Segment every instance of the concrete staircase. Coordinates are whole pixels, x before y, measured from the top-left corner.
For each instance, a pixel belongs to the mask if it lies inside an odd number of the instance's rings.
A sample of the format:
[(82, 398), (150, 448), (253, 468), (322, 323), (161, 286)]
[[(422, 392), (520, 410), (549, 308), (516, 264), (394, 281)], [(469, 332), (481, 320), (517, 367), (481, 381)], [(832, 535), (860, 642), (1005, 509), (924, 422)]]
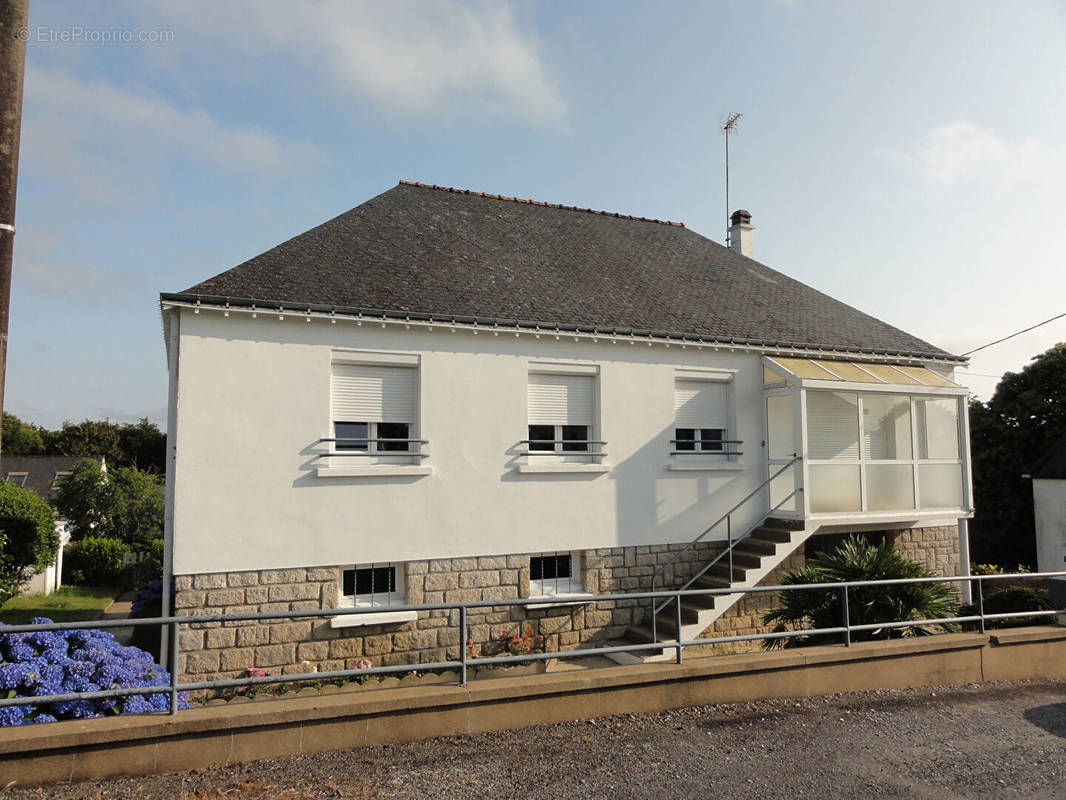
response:
[[(812, 535), (817, 528), (795, 528), (798, 523), (770, 518), (733, 546), (733, 566), (731, 575), (728, 553), (688, 588), (696, 589), (750, 588), (761, 582)], [(743, 597), (743, 593), (722, 595), (688, 596), (681, 604), (681, 640), (696, 639)], [(676, 605), (671, 601), (656, 617), (657, 640), (661, 643), (676, 639)], [(675, 657), (675, 649), (664, 649), (615, 654), (614, 660), (626, 664), (671, 660)], [(650, 620), (646, 625), (628, 627), (624, 642), (642, 644), (654, 642)]]

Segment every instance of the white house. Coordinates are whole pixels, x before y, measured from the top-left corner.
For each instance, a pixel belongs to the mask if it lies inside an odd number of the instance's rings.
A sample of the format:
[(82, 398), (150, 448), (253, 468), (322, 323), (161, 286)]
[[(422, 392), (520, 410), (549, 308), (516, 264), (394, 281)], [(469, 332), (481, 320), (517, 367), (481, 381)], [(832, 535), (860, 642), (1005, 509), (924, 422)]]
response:
[[(735, 213), (731, 251), (676, 223), (405, 182), (367, 202), (185, 292), (161, 295), (170, 372), (167, 553), (180, 613), (321, 608), (358, 604), (381, 607), (372, 617), (187, 631), (181, 642), (186, 676), (235, 675), (247, 668), (334, 668), (364, 657), (390, 664), (455, 657), (459, 635), (446, 614), (394, 610), (405, 603), (543, 597), (541, 610), (488, 612), (471, 618), (471, 636), (484, 653), (501, 634), (527, 628), (546, 649), (648, 634), (646, 610), (634, 602), (605, 606), (581, 601), (588, 594), (678, 585), (736, 540), (732, 573), (724, 560), (699, 585), (750, 585), (800, 557), (812, 534), (887, 530), (915, 557), (948, 574), (967, 570), (965, 522), (972, 507), (964, 390), (951, 377), (963, 360), (753, 261), (750, 214)], [(760, 627), (751, 607), (722, 603), (685, 607), (686, 632)], [(695, 547), (688, 544), (738, 503), (740, 507)]]
[(1066, 434), (1052, 444), (1031, 468), (1028, 477), (1032, 478), (1038, 572), (1053, 572), (1066, 570)]

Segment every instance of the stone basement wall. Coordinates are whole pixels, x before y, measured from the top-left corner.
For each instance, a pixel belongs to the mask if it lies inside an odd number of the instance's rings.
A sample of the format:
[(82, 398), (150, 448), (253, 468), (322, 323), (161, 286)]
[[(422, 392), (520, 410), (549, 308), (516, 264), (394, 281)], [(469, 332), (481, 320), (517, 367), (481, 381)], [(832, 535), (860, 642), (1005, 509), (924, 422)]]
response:
[[(417, 621), (333, 629), (328, 618), (193, 624), (181, 627), (179, 675), (185, 682), (245, 676), (252, 666), (276, 674), (356, 668), (359, 659), (368, 659), (376, 666), (456, 660), (459, 656), (458, 611), (421, 611)], [(182, 616), (336, 608), (341, 567), (326, 567), (185, 575), (176, 577), (175, 613)], [(623, 600), (538, 609), (489, 607), (468, 612), (468, 634), (478, 655), (500, 654), (499, 637), (530, 631), (534, 649), (549, 651), (590, 647), (623, 636), (627, 627), (644, 622), (647, 601)], [(411, 604), (513, 599), (529, 596), (529, 554), (406, 562), (405, 568), (405, 602)], [(648, 590), (655, 566), (669, 561), (682, 547), (678, 544), (584, 550), (580, 566), (585, 592), (599, 594)], [(941, 574), (958, 574), (958, 531), (956, 526), (902, 530), (887, 533), (906, 555)], [(715, 622), (702, 636), (755, 634), (770, 630), (760, 622), (764, 613), (779, 604), (776, 596), (761, 593), (742, 599)], [(667, 587), (681, 583), (722, 549), (722, 542), (712, 542), (687, 553), (668, 572)], [(805, 563), (801, 547), (762, 583), (778, 584), (781, 573)], [(758, 649), (759, 642), (714, 645), (713, 652), (730, 653)]]
[[(420, 611), (417, 621), (341, 628), (331, 627), (329, 618), (276, 620), (257, 622), (198, 623), (181, 626), (179, 675), (185, 682), (245, 676), (252, 666), (276, 674), (356, 668), (359, 659), (368, 659), (376, 666), (435, 662), (459, 659), (458, 610)], [(176, 576), (175, 614), (185, 616), (214, 614), (329, 609), (338, 606), (340, 566)], [(500, 654), (500, 637), (529, 631), (535, 649), (546, 651), (575, 649), (622, 636), (629, 625), (642, 622), (648, 602), (622, 600), (539, 609), (516, 607), (485, 607), (468, 611), (468, 634), (478, 655)], [(529, 596), (529, 554), (406, 562), (404, 566), (406, 604), (505, 600)], [(580, 566), (584, 591), (593, 594), (633, 592), (648, 588), (656, 565), (668, 562), (683, 547), (677, 544), (589, 550), (581, 553)], [(668, 585), (684, 580), (722, 549), (722, 542), (713, 542), (688, 551), (667, 571)]]

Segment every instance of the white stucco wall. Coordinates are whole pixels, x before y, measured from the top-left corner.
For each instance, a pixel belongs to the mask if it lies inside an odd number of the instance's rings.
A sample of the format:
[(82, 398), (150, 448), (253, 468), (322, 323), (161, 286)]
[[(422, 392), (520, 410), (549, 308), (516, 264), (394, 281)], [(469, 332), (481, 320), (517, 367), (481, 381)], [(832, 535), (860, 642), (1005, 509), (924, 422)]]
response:
[(1033, 484), (1036, 540), (1038, 567), (1039, 572), (1049, 572), (1066, 570), (1066, 480), (1034, 479)]
[[(565, 337), (455, 332), (444, 326), (429, 330), (342, 322), (261, 315), (181, 312), (173, 486), (174, 573), (180, 574), (649, 544), (688, 541), (764, 478), (761, 363), (757, 354), (657, 345), (580, 341)], [(420, 354), (420, 430), (433, 472), (425, 477), (322, 478), (315, 475), (317, 438), (330, 435), (330, 369), (334, 348)], [(607, 441), (606, 474), (519, 474), (513, 467), (524, 460), (510, 454), (526, 436), (527, 375), (530, 361), (591, 363), (599, 368), (599, 437)], [(743, 471), (670, 472), (675, 370), (679, 368), (734, 369), (734, 414), (744, 454), (734, 461)]]

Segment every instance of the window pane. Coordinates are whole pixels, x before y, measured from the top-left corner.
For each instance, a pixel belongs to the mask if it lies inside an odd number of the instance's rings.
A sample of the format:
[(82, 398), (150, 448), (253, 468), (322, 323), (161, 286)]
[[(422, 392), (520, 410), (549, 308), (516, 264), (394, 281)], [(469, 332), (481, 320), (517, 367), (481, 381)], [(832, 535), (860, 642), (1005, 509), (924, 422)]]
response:
[(352, 569), (345, 569), (342, 574), (342, 595), (347, 596), (353, 596), (355, 593), (355, 578), (356, 570)]
[(875, 460), (909, 460), (911, 456), (910, 404), (908, 396), (866, 393), (863, 397), (864, 414), (863, 418), (865, 458)]
[(861, 363), (861, 368), (890, 384), (903, 385), (921, 385), (921, 383), (890, 365), (884, 364)]
[(867, 488), (867, 507), (871, 511), (914, 509), (913, 467), (909, 464), (891, 465), (869, 465), (866, 470)]
[(589, 452), (589, 445), (585, 442), (588, 438), (588, 427), (583, 425), (565, 425), (560, 427), (562, 428), (562, 434), (561, 439), (565, 442), (562, 446), (562, 450), (568, 452)]
[(921, 508), (958, 508), (962, 506), (963, 493), (962, 488), (962, 466), (958, 464), (919, 465), (919, 485)]
[(530, 580), (553, 580), (559, 578), (571, 578), (571, 555), (566, 553), (561, 555), (535, 556), (530, 558)]
[[(382, 422), (377, 425), (378, 439), (408, 439), (410, 426), (406, 423), (400, 423)], [(384, 442), (378, 441), (378, 451), (405, 452), (409, 450), (409, 443), (405, 441), (389, 442)]]
[(675, 437), (678, 441), (675, 444), (675, 449), (681, 451), (695, 451), (696, 430), (691, 428), (678, 428), (675, 432)]
[[(335, 422), (335, 438), (348, 441), (339, 441), (335, 443), (335, 449), (339, 451), (349, 450), (366, 451), (369, 447), (365, 440), (368, 435), (369, 425), (365, 422)], [(360, 442), (350, 440), (364, 440)]]
[(781, 396), (771, 396), (767, 398), (767, 410), (769, 441), (768, 446), (770, 459), (789, 459), (793, 457), (797, 448), (794, 432), (794, 423), (792, 403), (792, 398), (789, 394)]
[(379, 595), (386, 595), (395, 591), (395, 567), (391, 566), (368, 568), (355, 570), (355, 593), (360, 596)]
[(840, 361), (815, 361), (815, 363), (831, 371), (840, 376), (843, 380), (866, 383), (881, 383), (881, 381), (864, 371), (853, 363)]
[(811, 459), (857, 460), (859, 456), (858, 441), (858, 412), (857, 397), (856, 393), (808, 391), (807, 399), (808, 451)]
[(529, 449), (532, 451), (550, 451), (554, 450), (555, 427), (551, 425), (528, 425), (528, 437), (530, 441)]
[(831, 512), (859, 511), (861, 504), (859, 481), (859, 465), (831, 465), (813, 465), (809, 466), (810, 492), (810, 506), (812, 512), (826, 513)]
[(722, 451), (722, 442), (724, 430), (718, 429), (700, 429), (701, 449), (705, 451)]
[(827, 380), (840, 380), (840, 378), (824, 369), (812, 361), (806, 359), (777, 357), (775, 361), (783, 367), (791, 372), (799, 378)]
[(916, 398), (916, 418), (920, 459), (953, 460), (960, 458), (958, 427), (958, 401), (954, 398)]

